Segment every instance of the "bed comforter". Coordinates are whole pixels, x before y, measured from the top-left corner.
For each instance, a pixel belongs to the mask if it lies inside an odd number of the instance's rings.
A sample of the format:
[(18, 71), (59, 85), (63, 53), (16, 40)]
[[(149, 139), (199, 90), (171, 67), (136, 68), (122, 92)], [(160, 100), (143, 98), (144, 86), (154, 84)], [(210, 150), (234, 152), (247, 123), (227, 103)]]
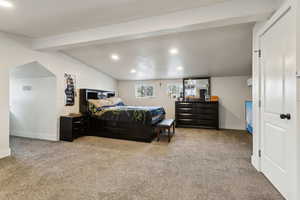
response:
[(151, 125), (156, 123), (161, 120), (161, 116), (165, 115), (165, 111), (164, 108), (160, 107), (140, 106), (124, 106), (104, 107), (98, 108), (94, 105), (93, 104), (89, 104), (89, 109), (93, 117), (96, 117), (103, 120), (110, 120), (115, 121), (130, 122), (134, 121), (134, 122), (143, 124), (147, 125)]

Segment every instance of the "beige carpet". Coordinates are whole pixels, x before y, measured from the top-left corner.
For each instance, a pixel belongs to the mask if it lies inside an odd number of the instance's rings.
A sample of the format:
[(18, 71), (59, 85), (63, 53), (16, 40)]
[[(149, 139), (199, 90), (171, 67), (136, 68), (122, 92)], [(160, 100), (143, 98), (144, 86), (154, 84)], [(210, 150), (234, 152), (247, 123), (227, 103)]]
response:
[(142, 200), (146, 199), (161, 200), (272, 200), (283, 199), (263, 175), (257, 172), (250, 164), (251, 148), (251, 137), (245, 133), (234, 131), (220, 131), (185, 129), (177, 129), (176, 135), (169, 145), (165, 140), (158, 143), (155, 141), (151, 144), (93, 137), (83, 137), (72, 143), (62, 142), (51, 142), (11, 137), (12, 157), (0, 160), (0, 200), (109, 200)]

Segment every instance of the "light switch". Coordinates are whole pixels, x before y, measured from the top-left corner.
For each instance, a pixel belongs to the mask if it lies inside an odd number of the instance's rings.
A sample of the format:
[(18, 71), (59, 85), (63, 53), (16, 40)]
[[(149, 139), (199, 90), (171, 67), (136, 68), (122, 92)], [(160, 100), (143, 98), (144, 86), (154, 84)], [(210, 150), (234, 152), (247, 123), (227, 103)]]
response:
[(22, 90), (25, 91), (31, 91), (32, 90), (32, 86), (26, 85), (22, 87)]

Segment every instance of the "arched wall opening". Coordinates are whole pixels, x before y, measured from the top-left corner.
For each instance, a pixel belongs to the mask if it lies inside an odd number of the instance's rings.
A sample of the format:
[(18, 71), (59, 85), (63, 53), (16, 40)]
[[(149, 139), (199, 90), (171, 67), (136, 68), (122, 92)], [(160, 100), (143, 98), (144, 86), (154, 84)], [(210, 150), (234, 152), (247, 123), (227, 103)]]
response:
[(10, 69), (9, 92), (10, 131), (10, 135), (28, 138), (57, 141), (57, 107), (56, 103), (57, 87), (57, 83), (56, 76), (45, 68), (45, 67), (38, 62), (32, 62), (20, 66), (14, 67)]

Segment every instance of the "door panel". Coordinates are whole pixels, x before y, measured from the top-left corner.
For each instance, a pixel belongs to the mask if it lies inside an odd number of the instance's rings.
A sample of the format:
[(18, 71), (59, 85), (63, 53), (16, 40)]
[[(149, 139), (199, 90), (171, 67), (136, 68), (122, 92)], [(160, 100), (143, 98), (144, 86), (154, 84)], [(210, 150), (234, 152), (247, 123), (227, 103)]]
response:
[[(274, 59), (267, 60), (265, 66), (264, 71), (265, 69), (265, 110), (269, 112), (276, 113), (282, 113), (283, 109), (283, 96), (284, 96), (282, 88), (283, 88), (283, 69), (281, 63), (282, 63), (282, 59), (278, 52), (275, 51), (271, 49), (269, 49), (270, 53)], [(276, 49), (280, 48), (280, 44), (275, 44), (274, 43), (272, 48)]]
[(265, 124), (265, 132), (267, 133), (265, 139), (265, 145), (264, 150), (265, 157), (270, 159), (269, 161), (271, 162), (283, 171), (287, 170), (286, 169), (285, 162), (285, 139), (286, 129), (279, 128), (276, 124), (272, 124), (267, 122)]

